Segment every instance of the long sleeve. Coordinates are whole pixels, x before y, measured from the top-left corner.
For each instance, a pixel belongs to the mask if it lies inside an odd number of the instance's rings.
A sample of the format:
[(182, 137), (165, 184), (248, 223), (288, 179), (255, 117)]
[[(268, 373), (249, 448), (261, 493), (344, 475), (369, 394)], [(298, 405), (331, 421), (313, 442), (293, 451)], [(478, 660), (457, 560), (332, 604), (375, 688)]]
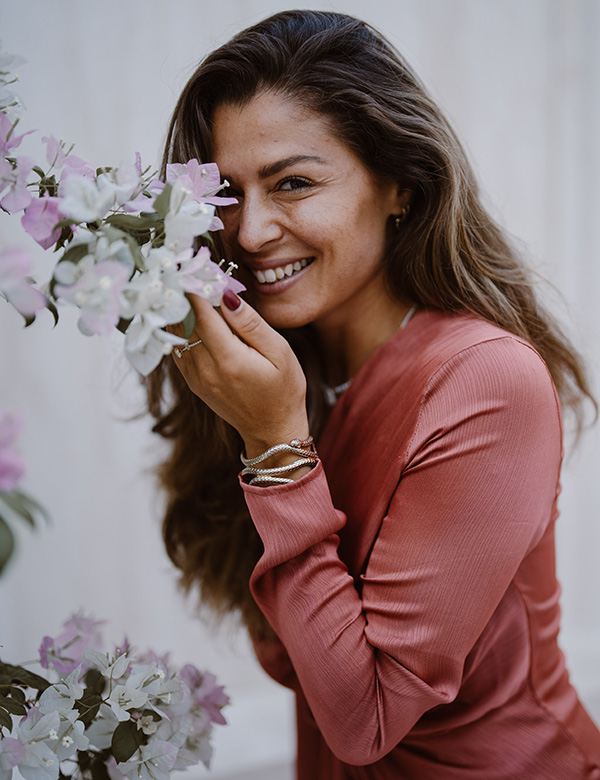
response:
[[(335, 468), (336, 491), (331, 491), (322, 465), (297, 482), (274, 488), (244, 487), (248, 507), (265, 546), (251, 580), (252, 593), (286, 649), (319, 728), (333, 753), (346, 764), (371, 764), (389, 753), (429, 709), (453, 701), (460, 689), (466, 659), (504, 595), (522, 562), (540, 540), (553, 517), (561, 455), (560, 413), (553, 385), (541, 358), (525, 343), (508, 336), (484, 341), (457, 351), (423, 374), (423, 384), (414, 390), (414, 404), (406, 381), (386, 389), (377, 408), (367, 402), (352, 433), (354, 446), (345, 450), (347, 470)], [(349, 514), (363, 505), (361, 481), (380, 486), (385, 498), (375, 531), (368, 538), (369, 548), (360, 571), (350, 572), (339, 553), (340, 540), (350, 524), (355, 535), (363, 519)], [(345, 473), (350, 500), (345, 513), (335, 508), (331, 492), (338, 492)]]

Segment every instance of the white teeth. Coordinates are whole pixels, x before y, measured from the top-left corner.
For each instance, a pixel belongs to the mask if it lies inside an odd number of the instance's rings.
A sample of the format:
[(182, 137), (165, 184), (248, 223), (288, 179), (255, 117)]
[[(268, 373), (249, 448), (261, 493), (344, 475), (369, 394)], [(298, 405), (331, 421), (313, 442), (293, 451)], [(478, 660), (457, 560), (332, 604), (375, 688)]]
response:
[(263, 270), (253, 269), (253, 273), (255, 277), (260, 284), (269, 284), (293, 275), (307, 266), (311, 262), (312, 258), (303, 258), (302, 260), (282, 266)]

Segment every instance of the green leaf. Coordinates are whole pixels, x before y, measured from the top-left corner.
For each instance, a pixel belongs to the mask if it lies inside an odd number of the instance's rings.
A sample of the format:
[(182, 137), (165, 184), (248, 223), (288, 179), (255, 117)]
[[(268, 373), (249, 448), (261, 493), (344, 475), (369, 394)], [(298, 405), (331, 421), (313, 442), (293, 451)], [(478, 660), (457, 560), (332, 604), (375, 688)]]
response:
[(97, 693), (86, 689), (80, 699), (75, 702), (74, 707), (81, 713), (79, 718), (87, 727), (92, 722), (98, 712), (100, 705), (102, 702), (102, 697)]
[(84, 677), (86, 688), (93, 692), (101, 695), (104, 691), (106, 686), (106, 680), (103, 674), (98, 669), (89, 669), (86, 673)]
[(0, 498), (0, 502), (4, 502), (13, 512), (33, 528), (35, 528), (35, 519), (26, 509), (20, 500), (17, 491), (2, 493)]
[(106, 218), (105, 222), (116, 228), (124, 234), (129, 236), (134, 239), (137, 244), (141, 246), (149, 242), (151, 238), (151, 231), (149, 227), (145, 227), (142, 223), (137, 220), (140, 218), (130, 215), (116, 214)]
[(72, 224), (73, 226), (74, 222), (73, 218), (69, 217), (65, 217), (60, 220), (54, 225), (54, 229), (61, 228), (69, 228)]
[(127, 329), (129, 326), (132, 320), (128, 319), (120, 318), (116, 326), (116, 327), (120, 332), (125, 333), (126, 333)]
[(58, 324), (59, 316), (58, 310), (55, 304), (51, 300), (47, 299), (46, 303), (46, 307), (51, 313), (54, 319), (54, 328)]
[(12, 730), (13, 724), (11, 716), (5, 710), (0, 707), (0, 727), (6, 727), (10, 733)]
[(33, 171), (41, 178), (39, 179), (44, 179), (46, 175), (44, 170), (39, 166), (38, 165), (34, 165), (33, 167)]
[(2, 493), (2, 500), (18, 515), (29, 524), (32, 528), (36, 528), (36, 516), (40, 516), (47, 521), (49, 520), (46, 510), (36, 501), (18, 489), (7, 493)]
[(36, 318), (35, 315), (26, 315), (22, 314), (23, 318), (25, 322), (25, 326), (23, 327), (28, 327), (34, 322)]
[(43, 177), (39, 184), (39, 197), (42, 197), (45, 192), (47, 192), (54, 197), (58, 195), (58, 185), (55, 176), (51, 175), (50, 177)]
[(4, 696), (0, 696), (0, 708), (10, 713), (19, 716), (23, 716), (27, 714), (27, 710), (24, 705), (16, 701), (10, 697)]
[(6, 565), (12, 556), (15, 548), (14, 536), (10, 528), (2, 516), (0, 516), (0, 575), (3, 572)]
[[(140, 271), (147, 270), (145, 269), (144, 258), (140, 246), (141, 246), (134, 237), (126, 233), (121, 233), (121, 237), (126, 241), (134, 264), (134, 268)], [(132, 278), (135, 272), (134, 270), (129, 278)]]
[[(56, 227), (61, 227), (62, 231), (55, 245), (54, 252), (59, 251), (71, 240), (73, 236), (73, 232), (70, 226), (72, 224), (72, 220), (62, 220), (58, 223)], [(69, 224), (60, 224), (65, 222)]]
[(46, 679), (22, 667), (13, 665), (0, 661), (0, 683), (4, 684), (23, 685), (42, 692), (48, 688), (50, 684)]
[(90, 253), (88, 244), (82, 243), (84, 244), (77, 244), (66, 249), (59, 262), (63, 262), (68, 261), (76, 264)]
[(91, 763), (91, 759), (90, 754), (86, 751), (77, 751), (77, 763), (80, 769), (84, 774), (89, 767)]
[(152, 248), (159, 248), (164, 245), (165, 237), (165, 232), (161, 226), (156, 232), (151, 244)]
[(25, 704), (26, 699), (24, 691), (20, 688), (15, 686), (11, 689), (10, 694), (11, 697), (22, 704)]
[(163, 222), (163, 217), (159, 214), (155, 212), (149, 212), (141, 211), (139, 216), (154, 223)]
[(30, 513), (40, 516), (46, 522), (50, 522), (50, 517), (47, 511), (38, 501), (22, 491), (18, 490), (14, 491), (19, 497), (22, 502)]
[(91, 770), (92, 780), (111, 780), (107, 770), (106, 765), (104, 760), (97, 758), (92, 761), (91, 766)]
[(143, 742), (143, 732), (137, 728), (136, 722), (129, 720), (120, 723), (116, 728), (113, 734), (111, 745), (112, 752), (117, 762), (123, 762), (128, 760)]
[(196, 323), (196, 319), (194, 309), (190, 306), (190, 310), (182, 322), (182, 324), (184, 331), (184, 338), (189, 339), (193, 332)]
[(172, 188), (172, 184), (166, 184), (162, 192), (154, 201), (154, 211), (162, 217), (165, 218), (169, 210), (170, 204), (170, 200)]
[(157, 214), (152, 218), (140, 215), (117, 213), (108, 216), (105, 221), (127, 232), (132, 231), (148, 230), (155, 227), (160, 218)]

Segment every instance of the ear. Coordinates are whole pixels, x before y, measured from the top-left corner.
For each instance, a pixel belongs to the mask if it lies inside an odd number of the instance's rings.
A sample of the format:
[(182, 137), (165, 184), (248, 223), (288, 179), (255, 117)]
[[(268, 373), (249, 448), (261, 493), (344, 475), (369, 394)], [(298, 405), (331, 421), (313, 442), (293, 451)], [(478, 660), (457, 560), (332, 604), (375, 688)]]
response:
[(400, 209), (411, 205), (413, 198), (413, 192), (411, 189), (402, 187), (398, 189), (398, 205)]
[(392, 194), (391, 192), (390, 213), (392, 216), (404, 213), (408, 205), (409, 207), (413, 199), (413, 191), (405, 186), (395, 185)]

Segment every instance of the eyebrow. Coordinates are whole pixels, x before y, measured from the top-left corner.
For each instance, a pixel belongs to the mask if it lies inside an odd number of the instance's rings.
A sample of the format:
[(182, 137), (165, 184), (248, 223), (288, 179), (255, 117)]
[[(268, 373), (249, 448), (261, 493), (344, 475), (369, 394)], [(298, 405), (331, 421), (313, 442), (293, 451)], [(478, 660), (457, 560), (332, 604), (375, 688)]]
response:
[(327, 163), (324, 158), (314, 155), (296, 155), (279, 160), (261, 167), (259, 171), (259, 176), (261, 179), (265, 179), (279, 173), (285, 169), (295, 164), (302, 162), (314, 162), (322, 164)]

